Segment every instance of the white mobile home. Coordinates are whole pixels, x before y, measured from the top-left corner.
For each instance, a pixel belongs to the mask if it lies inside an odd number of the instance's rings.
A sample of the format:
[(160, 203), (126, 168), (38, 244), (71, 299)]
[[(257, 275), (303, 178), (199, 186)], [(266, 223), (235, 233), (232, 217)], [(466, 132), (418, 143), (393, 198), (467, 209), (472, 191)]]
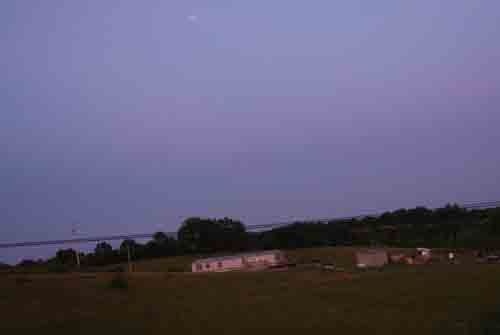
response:
[(229, 256), (215, 257), (200, 259), (192, 263), (192, 272), (220, 272), (236, 270), (244, 270), (263, 269), (272, 266), (283, 264), (287, 261), (285, 255), (281, 250), (270, 250), (272, 251), (267, 251), (237, 254)]

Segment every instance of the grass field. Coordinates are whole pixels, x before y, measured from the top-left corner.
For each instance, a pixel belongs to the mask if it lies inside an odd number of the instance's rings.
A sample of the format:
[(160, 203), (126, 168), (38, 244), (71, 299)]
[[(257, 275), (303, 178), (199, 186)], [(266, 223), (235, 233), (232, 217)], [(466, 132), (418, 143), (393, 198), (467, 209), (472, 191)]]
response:
[[(489, 321), (490, 315), (500, 305), (500, 265), (460, 265), (441, 265), (406, 267), (388, 267), (381, 271), (351, 272), (344, 274), (313, 269), (297, 269), (279, 272), (200, 274), (157, 272), (138, 272), (129, 277), (129, 288), (125, 290), (108, 288), (113, 274), (10, 275), (0, 277), (0, 334), (112, 334), (154, 334), (159, 333), (182, 334), (303, 334), (307, 332), (335, 334), (481, 334), (476, 327)], [(347, 264), (352, 255), (352, 250), (344, 248), (294, 250), (289, 256), (302, 259), (331, 257), (335, 254)], [(162, 260), (155, 260), (149, 269), (145, 263), (137, 265), (145, 270), (161, 269)], [(187, 263), (187, 259), (169, 259), (162, 262)]]

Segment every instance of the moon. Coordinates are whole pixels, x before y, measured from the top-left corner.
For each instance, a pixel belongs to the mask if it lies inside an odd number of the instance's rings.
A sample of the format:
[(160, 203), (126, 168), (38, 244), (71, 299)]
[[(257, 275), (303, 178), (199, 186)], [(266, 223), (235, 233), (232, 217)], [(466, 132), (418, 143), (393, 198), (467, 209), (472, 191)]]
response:
[(188, 21), (192, 22), (196, 22), (198, 19), (199, 18), (195, 15), (190, 15), (187, 17)]

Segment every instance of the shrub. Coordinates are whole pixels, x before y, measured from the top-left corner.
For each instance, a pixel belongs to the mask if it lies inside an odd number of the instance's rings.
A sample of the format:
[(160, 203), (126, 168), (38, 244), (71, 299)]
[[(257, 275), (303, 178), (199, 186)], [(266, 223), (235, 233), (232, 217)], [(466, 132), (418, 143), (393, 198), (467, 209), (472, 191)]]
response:
[(127, 278), (121, 275), (119, 275), (114, 277), (113, 277), (109, 285), (110, 288), (115, 289), (119, 289), (124, 290), (128, 289), (128, 282)]

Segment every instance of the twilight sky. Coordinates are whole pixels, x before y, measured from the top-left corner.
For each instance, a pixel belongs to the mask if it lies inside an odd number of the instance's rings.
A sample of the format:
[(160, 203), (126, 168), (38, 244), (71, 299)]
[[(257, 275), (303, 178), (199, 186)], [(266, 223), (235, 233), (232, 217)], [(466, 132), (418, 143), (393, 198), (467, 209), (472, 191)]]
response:
[[(229, 216), (254, 224), (294, 219), (347, 215), (421, 205), (439, 206), (449, 202), (500, 200), (500, 2), (483, 0), (399, 1), (322, 0), (312, 1), (147, 0), (141, 1), (38, 1), (2, 0), (0, 10), (0, 242), (70, 238), (73, 225), (79, 228), (81, 236), (176, 230), (186, 216)], [(0, 250), (0, 262), (50, 255), (55, 248)]]

